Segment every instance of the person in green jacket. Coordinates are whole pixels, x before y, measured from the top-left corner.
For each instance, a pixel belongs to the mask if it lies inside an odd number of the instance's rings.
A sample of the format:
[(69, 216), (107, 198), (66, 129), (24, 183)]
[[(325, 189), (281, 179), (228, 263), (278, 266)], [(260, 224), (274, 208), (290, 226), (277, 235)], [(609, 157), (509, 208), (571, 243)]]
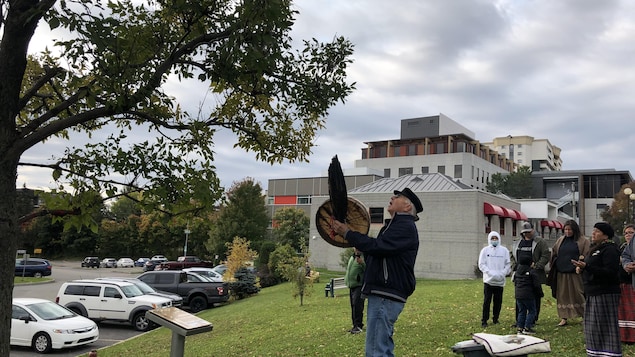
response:
[(363, 323), (364, 298), (362, 295), (362, 289), (364, 273), (366, 265), (365, 264), (362, 253), (356, 248), (354, 248), (354, 254), (349, 258), (345, 278), (345, 284), (350, 290), (350, 301), (352, 313), (351, 315), (353, 326), (349, 332), (355, 334), (362, 333)]

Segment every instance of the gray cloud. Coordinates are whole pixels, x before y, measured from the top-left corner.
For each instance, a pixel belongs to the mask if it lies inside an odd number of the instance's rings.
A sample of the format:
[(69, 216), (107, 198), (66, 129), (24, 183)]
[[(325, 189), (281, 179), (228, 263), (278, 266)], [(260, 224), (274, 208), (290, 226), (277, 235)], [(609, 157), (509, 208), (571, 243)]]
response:
[[(354, 64), (350, 67), (349, 78), (357, 83), (357, 90), (346, 102), (333, 108), (327, 120), (327, 128), (318, 134), (310, 164), (270, 165), (256, 162), (253, 154), (234, 149), (231, 135), (220, 135), (216, 144), (218, 174), (225, 186), (250, 175), (265, 186), (269, 178), (307, 177), (323, 175), (332, 156), (338, 154), (344, 168), (353, 168), (353, 161), (360, 158), (364, 142), (398, 138), (401, 119), (444, 113), (476, 133), (476, 140), (489, 141), (497, 136), (526, 135), (549, 139), (551, 143), (562, 148), (563, 169), (605, 169), (631, 170), (635, 165), (635, 158), (628, 150), (635, 138), (631, 117), (635, 111), (635, 67), (631, 63), (635, 53), (635, 17), (635, 2), (622, 1), (568, 0), (558, 1), (494, 0), (404, 0), (396, 2), (373, 0), (298, 0), (294, 6), (300, 11), (292, 35), (295, 41), (312, 38), (328, 41), (336, 35), (343, 35), (355, 43)], [(194, 113), (205, 98), (199, 88), (171, 83), (168, 89), (181, 99), (183, 106)], [(37, 182), (42, 178), (21, 169), (18, 184)]]

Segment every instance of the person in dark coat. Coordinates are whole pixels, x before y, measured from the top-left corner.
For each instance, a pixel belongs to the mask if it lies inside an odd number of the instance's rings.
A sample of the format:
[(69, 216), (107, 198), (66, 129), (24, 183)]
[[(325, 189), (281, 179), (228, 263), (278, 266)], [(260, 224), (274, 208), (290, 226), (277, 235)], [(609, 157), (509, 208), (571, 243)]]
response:
[(534, 325), (536, 310), (536, 296), (543, 295), (541, 287), (540, 278), (536, 270), (531, 268), (532, 262), (530, 256), (522, 255), (519, 259), (514, 278), (516, 305), (518, 309), (517, 322), (518, 333), (526, 334), (530, 335), (535, 334)]
[(584, 316), (584, 332), (587, 356), (622, 356), (618, 317), (618, 309), (620, 294), (619, 268), (621, 270), (620, 259), (620, 252), (617, 244), (613, 241), (614, 231), (610, 224), (603, 222), (599, 222), (594, 225), (592, 233), (592, 242), (590, 251), (584, 260), (571, 260), (576, 267), (576, 273), (582, 273), (586, 300)]
[(419, 245), (418, 231), (415, 222), (418, 218), (417, 214), (423, 211), (421, 201), (408, 187), (401, 191), (394, 191), (387, 209), (392, 218), (380, 229), (377, 238), (372, 238), (359, 232), (351, 231), (347, 225), (334, 219), (331, 224), (331, 229), (345, 239), (356, 248), (363, 252), (366, 263), (362, 292), (367, 296), (368, 303), (367, 307), (365, 357), (378, 356), (394, 356), (394, 346), (393, 337), (394, 325), (403, 309), (407, 299), (414, 291), (416, 282), (414, 272), (414, 267)]

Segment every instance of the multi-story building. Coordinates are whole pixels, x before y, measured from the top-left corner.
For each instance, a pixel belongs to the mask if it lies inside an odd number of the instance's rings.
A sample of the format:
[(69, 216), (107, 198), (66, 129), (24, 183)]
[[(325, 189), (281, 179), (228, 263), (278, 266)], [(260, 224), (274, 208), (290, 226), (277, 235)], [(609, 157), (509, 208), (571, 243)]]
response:
[(403, 175), (412, 174), (440, 173), (448, 176), (472, 188), (484, 190), (492, 174), (499, 173), (507, 173), (513, 171), (514, 163), (494, 150), (474, 139), (474, 133), (443, 114), (439, 115), (401, 120), (401, 134), (399, 139), (365, 142), (367, 147), (362, 149), (362, 159), (355, 161), (355, 168), (367, 168), (383, 172), (384, 177), (396, 178)]
[(494, 138), (492, 142), (483, 143), (515, 163), (516, 167), (521, 166), (526, 166), (530, 167), (532, 172), (541, 171), (559, 171), (562, 169), (561, 148), (551, 144), (548, 139), (536, 139), (531, 136), (510, 136), (505, 137), (500, 137)]

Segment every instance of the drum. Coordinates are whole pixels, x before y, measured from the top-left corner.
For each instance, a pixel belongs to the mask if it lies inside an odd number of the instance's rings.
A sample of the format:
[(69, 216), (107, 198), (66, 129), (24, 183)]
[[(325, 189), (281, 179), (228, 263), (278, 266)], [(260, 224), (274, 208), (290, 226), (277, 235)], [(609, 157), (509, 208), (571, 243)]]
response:
[[(315, 220), (318, 232), (325, 241), (332, 245), (343, 248), (347, 248), (352, 246), (343, 237), (331, 230), (331, 221), (333, 212), (330, 198), (322, 204), (318, 209)], [(368, 234), (370, 226), (370, 215), (367, 208), (358, 200), (351, 197), (347, 197), (348, 202), (347, 211), (346, 222), (351, 230), (359, 232), (364, 234)]]

